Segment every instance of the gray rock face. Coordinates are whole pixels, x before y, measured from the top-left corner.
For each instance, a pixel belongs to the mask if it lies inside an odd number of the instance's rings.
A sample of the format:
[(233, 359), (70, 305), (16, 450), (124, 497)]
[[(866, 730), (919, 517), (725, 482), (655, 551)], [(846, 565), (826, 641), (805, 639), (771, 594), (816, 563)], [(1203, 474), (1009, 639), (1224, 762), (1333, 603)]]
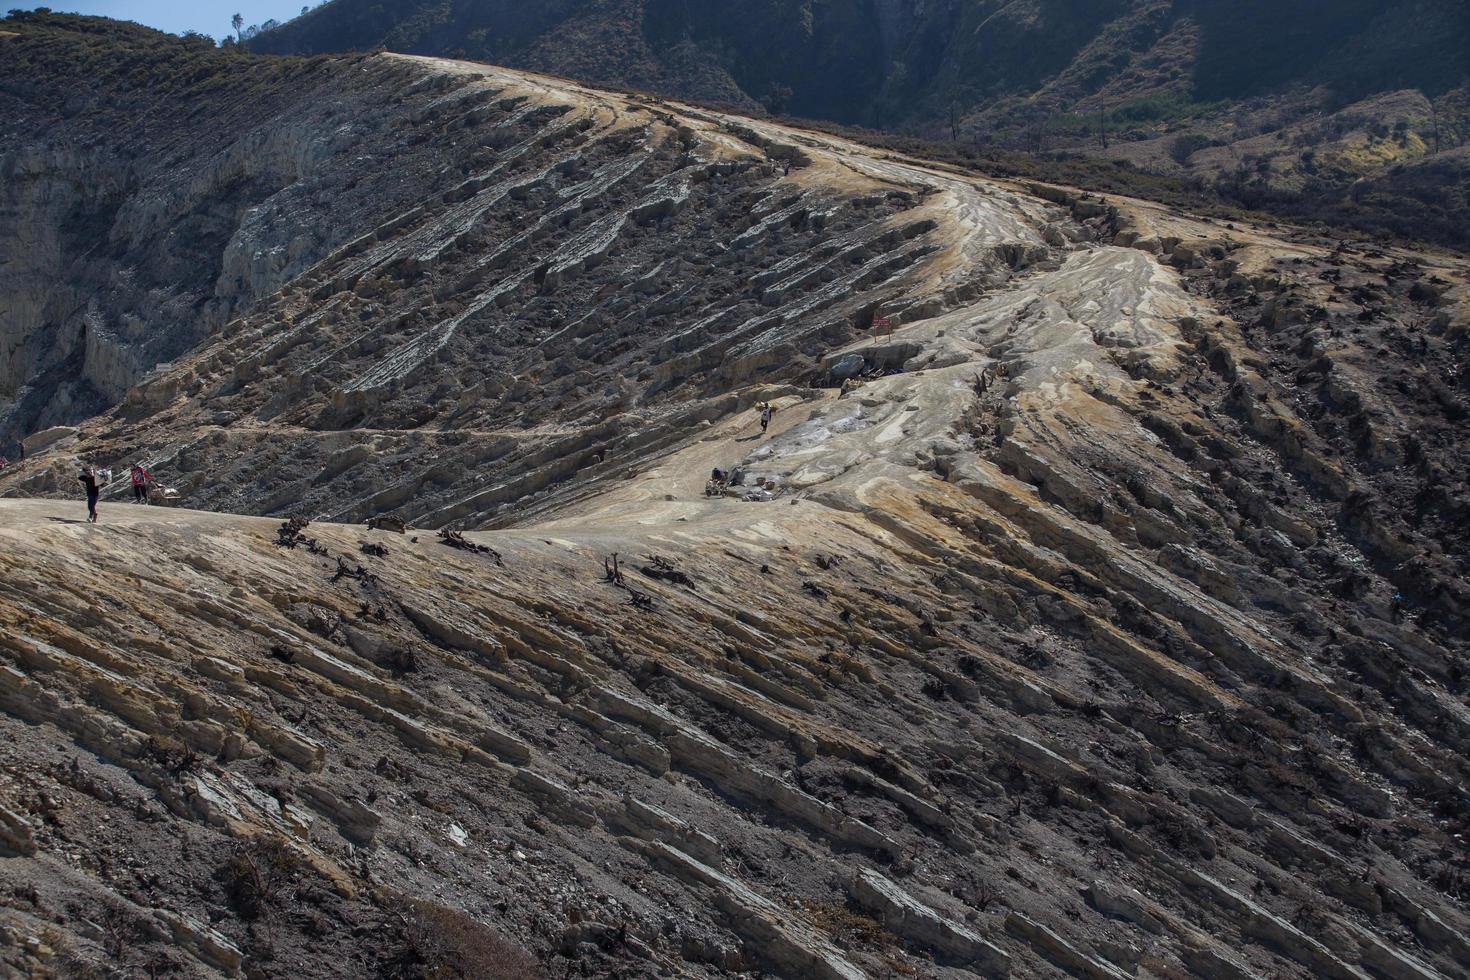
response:
[(828, 370), (831, 380), (838, 385), (858, 375), (864, 370), (866, 362), (863, 355), (853, 352), (842, 356), (832, 363)]
[(4, 807), (0, 807), (0, 848), (10, 855), (28, 856), (34, 854), (36, 850), (31, 822), (24, 817)]
[[(393, 66), (381, 63), (364, 69), (344, 63), (324, 71), (308, 73), (258, 99), (237, 99), (224, 86), (194, 99), (190, 112), (136, 112), (124, 128), (111, 127), (101, 109), (115, 100), (145, 102), (154, 95), (79, 79), (63, 112), (37, 100), (8, 115), (0, 157), (0, 353), (0, 446), (49, 425), (75, 423), (117, 403), (155, 368), (183, 355), (345, 242), (380, 224), (415, 193), (406, 175), (429, 165), (412, 163), (412, 148), (387, 170), (377, 165), (393, 133), (407, 127), (437, 95), (430, 87), (387, 108), (363, 94), (396, 75)], [(21, 84), (5, 75), (14, 58), (0, 63), (0, 81)]]
[(862, 873), (852, 884), (853, 897), (862, 905), (873, 912), (880, 922), (901, 937), (938, 953), (940, 957), (966, 965), (987, 976), (1004, 977), (1010, 973), (1010, 957), (970, 929), (946, 918), (909, 895), (881, 874), (870, 870)]
[(1165, 932), (1165, 926), (1148, 907), (1148, 901), (1134, 889), (1114, 887), (1100, 881), (1090, 884), (1085, 893), (1088, 902), (1103, 913), (1124, 918), (1150, 933), (1161, 934)]
[(57, 445), (77, 435), (78, 430), (71, 426), (53, 426), (30, 434), (21, 441), (26, 453), (33, 454)]

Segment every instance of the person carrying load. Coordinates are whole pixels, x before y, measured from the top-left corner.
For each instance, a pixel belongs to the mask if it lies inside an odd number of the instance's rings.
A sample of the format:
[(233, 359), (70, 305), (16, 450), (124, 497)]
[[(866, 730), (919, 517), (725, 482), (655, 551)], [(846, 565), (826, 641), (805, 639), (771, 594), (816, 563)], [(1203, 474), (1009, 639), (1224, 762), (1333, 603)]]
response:
[(147, 504), (149, 500), (149, 494), (154, 481), (151, 474), (141, 462), (134, 464), (131, 470), (131, 481), (134, 493), (135, 503)]

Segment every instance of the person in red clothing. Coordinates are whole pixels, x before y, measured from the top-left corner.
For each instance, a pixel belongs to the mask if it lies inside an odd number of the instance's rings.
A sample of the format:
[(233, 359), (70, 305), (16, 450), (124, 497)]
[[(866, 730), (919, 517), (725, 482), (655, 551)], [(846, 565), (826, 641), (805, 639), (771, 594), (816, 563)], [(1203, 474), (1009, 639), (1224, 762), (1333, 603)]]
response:
[(148, 503), (150, 489), (153, 483), (153, 478), (151, 474), (141, 463), (136, 463), (131, 470), (131, 479), (136, 503)]

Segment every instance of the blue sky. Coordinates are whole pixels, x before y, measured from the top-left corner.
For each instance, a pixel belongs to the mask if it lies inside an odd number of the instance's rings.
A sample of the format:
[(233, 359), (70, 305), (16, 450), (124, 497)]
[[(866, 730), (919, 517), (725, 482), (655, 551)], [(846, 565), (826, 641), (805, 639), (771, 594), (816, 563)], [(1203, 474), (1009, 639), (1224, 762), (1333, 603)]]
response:
[(316, 7), (321, 0), (186, 0), (80, 0), (76, 2), (56, 0), (47, 3), (6, 4), (6, 9), (45, 6), (59, 12), (72, 12), (132, 21), (173, 33), (192, 30), (219, 38), (231, 33), (230, 23), (233, 13), (240, 12), (247, 26), (261, 23), (272, 18), (283, 21), (299, 14), (304, 2)]

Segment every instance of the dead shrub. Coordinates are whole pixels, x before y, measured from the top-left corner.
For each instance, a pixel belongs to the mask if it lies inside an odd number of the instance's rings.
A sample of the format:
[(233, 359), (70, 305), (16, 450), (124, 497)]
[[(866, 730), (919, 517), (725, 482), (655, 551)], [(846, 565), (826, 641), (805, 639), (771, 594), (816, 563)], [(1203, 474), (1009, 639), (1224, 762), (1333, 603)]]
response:
[(298, 879), (305, 864), (300, 856), (279, 839), (262, 837), (240, 844), (231, 857), (219, 870), (217, 877), (224, 889), (231, 905), (243, 920), (252, 921), (265, 915), (280, 902), (287, 888)]
[(386, 964), (385, 975), (396, 980), (469, 980), (541, 980), (545, 975), (539, 963), (530, 952), (469, 915), (428, 901), (406, 898), (395, 911), (401, 923), (401, 947), (391, 961)]
[(835, 939), (841, 948), (850, 948), (854, 945), (883, 947), (897, 945), (897, 938), (869, 915), (845, 904), (834, 902), (806, 902), (803, 907), (810, 918), (818, 927)]
[(202, 765), (204, 760), (193, 747), (182, 741), (167, 735), (149, 737), (144, 746), (144, 751), (148, 758), (161, 768), (177, 777), (196, 770)]

